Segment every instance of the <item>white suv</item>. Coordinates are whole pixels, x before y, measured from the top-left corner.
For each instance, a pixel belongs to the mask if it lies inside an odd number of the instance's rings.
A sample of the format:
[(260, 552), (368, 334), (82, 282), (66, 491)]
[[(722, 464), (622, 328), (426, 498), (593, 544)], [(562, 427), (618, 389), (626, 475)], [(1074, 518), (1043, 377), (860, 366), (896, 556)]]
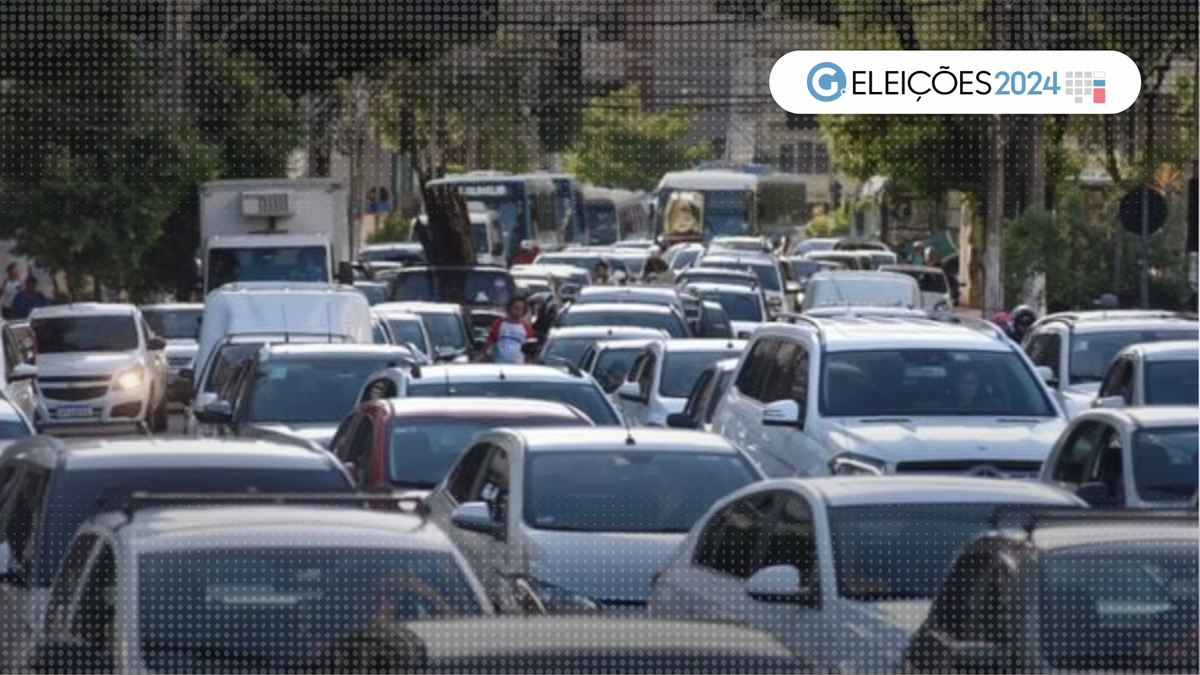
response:
[(159, 432), (167, 427), (165, 341), (150, 330), (138, 308), (127, 304), (80, 303), (39, 308), (33, 312), (30, 322), (37, 339), (37, 389), (43, 405), (46, 425), (147, 424)]
[(1033, 478), (1065, 425), (1063, 412), (1020, 348), (994, 331), (904, 315), (849, 314), (799, 318), (792, 324), (770, 324), (756, 331), (729, 388), (714, 412), (713, 430), (748, 452), (772, 477), (904, 473), (963, 474), (990, 477)]

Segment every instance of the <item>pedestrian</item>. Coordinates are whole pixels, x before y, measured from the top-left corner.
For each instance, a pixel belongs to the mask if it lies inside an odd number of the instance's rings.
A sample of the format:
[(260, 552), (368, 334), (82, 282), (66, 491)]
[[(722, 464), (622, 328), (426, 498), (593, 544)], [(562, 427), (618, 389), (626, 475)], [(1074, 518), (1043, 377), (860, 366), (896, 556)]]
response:
[(523, 350), (525, 343), (536, 335), (528, 319), (529, 302), (523, 297), (515, 296), (507, 302), (505, 316), (496, 320), (490, 328), (483, 350), (485, 357), (496, 363), (521, 364), (529, 361)]
[(49, 299), (38, 289), (38, 281), (31, 275), (25, 280), (24, 289), (13, 299), (10, 311), (13, 319), (27, 319), (34, 309), (50, 305)]
[(1037, 313), (1029, 306), (1024, 304), (1015, 308), (1011, 314), (1011, 321), (1013, 340), (1021, 344), (1037, 318)]
[(3, 289), (2, 295), (0, 295), (0, 316), (6, 319), (12, 318), (12, 306), (15, 299), (22, 290), (23, 286), (20, 265), (15, 262), (11, 262), (6, 269), (6, 278)]
[(614, 283), (611, 275), (611, 266), (606, 259), (601, 259), (594, 265), (591, 283), (594, 285), (611, 285)]
[(533, 264), (540, 253), (539, 249), (535, 242), (531, 240), (525, 240), (520, 243), (519, 249), (512, 261), (511, 265), (524, 265)]
[(667, 284), (673, 281), (671, 272), (668, 264), (659, 255), (653, 255), (647, 259), (644, 268), (643, 279), (646, 284)]

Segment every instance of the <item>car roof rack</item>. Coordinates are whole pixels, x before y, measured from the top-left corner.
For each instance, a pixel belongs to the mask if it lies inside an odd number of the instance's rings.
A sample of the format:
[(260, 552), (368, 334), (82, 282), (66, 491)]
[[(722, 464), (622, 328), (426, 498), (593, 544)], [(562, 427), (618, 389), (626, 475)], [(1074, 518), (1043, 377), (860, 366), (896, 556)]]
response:
[(1200, 525), (1194, 512), (1184, 508), (1169, 510), (1138, 510), (1107, 508), (1065, 507), (1031, 508), (1027, 505), (1005, 505), (997, 507), (991, 514), (990, 523), (992, 529), (1000, 529), (1007, 522), (1016, 521), (1016, 525), (1025, 531), (1026, 536), (1031, 536), (1035, 530), (1044, 525), (1064, 524), (1101, 525), (1119, 522), (1136, 522), (1151, 523), (1174, 522)]
[(257, 491), (196, 493), (185, 492), (177, 493), (166, 492), (134, 491), (127, 495), (121, 510), (128, 518), (132, 518), (138, 510), (168, 506), (213, 505), (310, 505), (318, 504), (344, 505), (397, 504), (406, 513), (424, 518), (429, 514), (428, 506), (419, 498), (402, 496), (387, 492), (351, 492), (330, 490), (313, 492), (261, 492)]

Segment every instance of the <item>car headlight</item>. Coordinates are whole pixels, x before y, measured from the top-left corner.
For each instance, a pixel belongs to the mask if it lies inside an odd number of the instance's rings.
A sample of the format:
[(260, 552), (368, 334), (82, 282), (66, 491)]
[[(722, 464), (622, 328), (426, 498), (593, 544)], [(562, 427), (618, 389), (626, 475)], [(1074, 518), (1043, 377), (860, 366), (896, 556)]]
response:
[(886, 474), (886, 467), (883, 462), (862, 456), (840, 455), (830, 460), (829, 467), (831, 475), (840, 476), (861, 476), (866, 475), (881, 476)]
[(143, 384), (145, 376), (144, 369), (140, 366), (138, 366), (119, 373), (115, 378), (114, 383), (116, 389), (128, 389), (137, 387)]
[(516, 580), (517, 588), (534, 594), (549, 614), (562, 614), (595, 613), (601, 611), (600, 606), (592, 600), (568, 590), (530, 577), (522, 577)]

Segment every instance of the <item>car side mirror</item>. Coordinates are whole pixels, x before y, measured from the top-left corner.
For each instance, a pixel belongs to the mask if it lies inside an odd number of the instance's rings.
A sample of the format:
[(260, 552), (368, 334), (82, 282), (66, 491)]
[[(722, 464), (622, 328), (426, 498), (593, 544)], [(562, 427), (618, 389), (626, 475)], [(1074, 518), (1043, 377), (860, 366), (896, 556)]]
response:
[(699, 425), (695, 419), (685, 413), (672, 413), (666, 418), (666, 423), (669, 428), (686, 429), (696, 429)]
[(354, 268), (352, 263), (348, 261), (338, 262), (336, 280), (339, 284), (346, 285), (353, 285), (355, 278)]
[(490, 508), (484, 501), (464, 503), (455, 508), (451, 515), (451, 521), (454, 526), (466, 531), (482, 534), (499, 539), (503, 537), (503, 524), (493, 520)]
[(163, 351), (166, 347), (166, 342), (163, 338), (155, 336), (147, 339), (146, 346), (147, 350), (152, 351)]
[(82, 642), (50, 642), (39, 646), (29, 667), (33, 673), (114, 673), (114, 667), (110, 660), (99, 650), (90, 644)]
[(795, 400), (785, 399), (770, 403), (764, 408), (762, 422), (764, 426), (779, 426), (799, 428), (803, 429), (804, 423), (799, 405)]
[(641, 394), (640, 386), (635, 382), (625, 381), (617, 389), (617, 394), (620, 399), (635, 402), (645, 402), (645, 398)]
[(801, 573), (797, 567), (785, 564), (766, 567), (755, 572), (745, 583), (745, 590), (748, 596), (762, 602), (795, 602), (804, 598), (808, 595), (804, 587)]
[(15, 366), (9, 374), (9, 380), (14, 382), (19, 381), (23, 381), (36, 379), (38, 371), (37, 366), (27, 363), (23, 363)]
[(1053, 370), (1046, 366), (1036, 366), (1035, 369), (1040, 379), (1046, 384), (1052, 387), (1057, 387), (1058, 383), (1057, 377), (1054, 374)]
[(1007, 670), (1003, 651), (998, 646), (991, 642), (976, 641), (972, 642), (959, 643), (954, 650), (953, 665), (953, 671), (963, 673), (984, 673), (1003, 672)]
[(796, 281), (790, 281), (785, 283), (785, 289), (787, 293), (794, 294), (798, 293), (804, 289), (801, 283)]
[(222, 400), (215, 400), (194, 412), (196, 419), (203, 424), (210, 424), (214, 425), (227, 424), (233, 422), (233, 411), (230, 403)]
[(1125, 407), (1125, 401), (1123, 397), (1119, 396), (1098, 397), (1093, 403), (1093, 407), (1103, 409), (1120, 409)]
[(1086, 483), (1079, 486), (1076, 491), (1076, 495), (1092, 507), (1116, 507), (1124, 505), (1121, 495), (1112, 493), (1108, 486), (1102, 483)]

